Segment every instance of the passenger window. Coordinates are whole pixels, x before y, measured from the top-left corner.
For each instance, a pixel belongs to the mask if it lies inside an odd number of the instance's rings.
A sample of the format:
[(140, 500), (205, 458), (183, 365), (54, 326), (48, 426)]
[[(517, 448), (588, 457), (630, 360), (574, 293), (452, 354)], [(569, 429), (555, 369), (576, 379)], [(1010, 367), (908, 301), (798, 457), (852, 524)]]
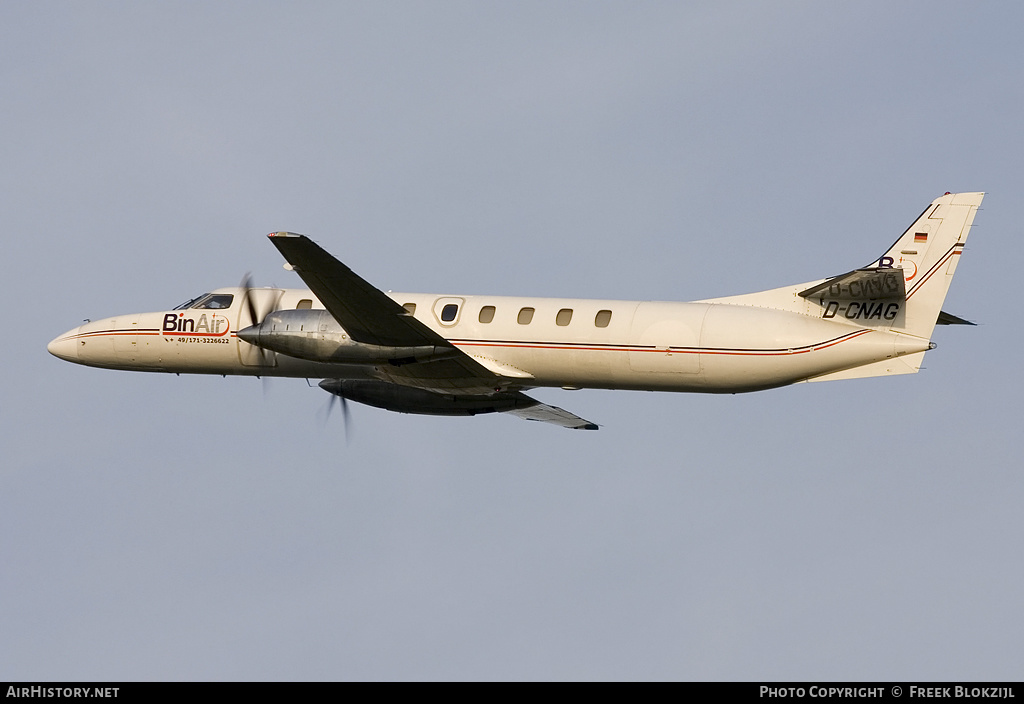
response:
[(612, 313), (610, 310), (601, 310), (596, 314), (595, 321), (595, 326), (601, 328), (608, 327), (611, 319)]
[(404, 304), (403, 303), (403, 307), (410, 316), (415, 315), (416, 307), (416, 303), (409, 302)]
[(433, 315), (438, 323), (446, 327), (455, 325), (459, 322), (462, 312), (461, 307), (465, 304), (465, 299), (454, 297), (442, 297), (434, 300), (433, 304), (428, 304), (429, 310)]
[(480, 311), (478, 319), (480, 323), (492, 323), (496, 310), (495, 306), (483, 306)]
[(312, 305), (312, 299), (301, 299), (296, 305), (296, 309), (299, 310), (307, 309), (311, 309)]
[(573, 313), (573, 309), (562, 309), (558, 311), (556, 318), (556, 324), (559, 326), (568, 326), (572, 318)]
[(520, 310), (517, 319), (518, 323), (522, 325), (527, 325), (531, 323), (535, 312), (535, 309), (531, 307), (525, 307)]

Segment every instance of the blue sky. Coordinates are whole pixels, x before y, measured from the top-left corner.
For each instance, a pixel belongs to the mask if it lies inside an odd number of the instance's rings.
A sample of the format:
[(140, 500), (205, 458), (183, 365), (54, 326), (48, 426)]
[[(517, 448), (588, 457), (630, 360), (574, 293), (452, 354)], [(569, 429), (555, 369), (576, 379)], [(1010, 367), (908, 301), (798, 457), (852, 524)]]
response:
[[(1022, 648), (1021, 378), (1011, 357), (1021, 342), (1015, 269), (1023, 250), (1012, 219), (1021, 206), (1022, 11), (1010, 3), (253, 3), (50, 3), (0, 5), (0, 81), (4, 95), (0, 203), (8, 236), (2, 270), (11, 325), (0, 380), (0, 679), (840, 679), (927, 680), (1017, 679)], [(252, 272), (258, 284), (300, 285), (262, 235), (275, 230), (303, 231), (382, 289), (685, 301), (752, 291), (838, 274), (877, 258), (931, 200), (947, 191), (987, 191), (944, 309), (980, 323), (977, 328), (940, 328), (920, 375), (817, 384), (740, 396), (541, 390), (536, 396), (602, 424), (598, 433), (576, 433), (502, 416), (459, 419), (406, 416), (355, 406), (349, 443), (337, 416), (324, 426), (325, 393), (300, 381), (151, 375), (83, 368), (48, 356), (45, 343), (86, 318), (164, 309)]]

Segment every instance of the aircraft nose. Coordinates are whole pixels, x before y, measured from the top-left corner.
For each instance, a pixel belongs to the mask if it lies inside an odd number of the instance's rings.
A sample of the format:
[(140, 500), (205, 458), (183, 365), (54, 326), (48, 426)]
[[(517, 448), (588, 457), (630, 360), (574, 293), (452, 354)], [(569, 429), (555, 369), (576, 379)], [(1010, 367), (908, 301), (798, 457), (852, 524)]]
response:
[(80, 328), (75, 328), (49, 342), (46, 349), (55, 356), (66, 361), (78, 362), (78, 348), (79, 344), (76, 336)]

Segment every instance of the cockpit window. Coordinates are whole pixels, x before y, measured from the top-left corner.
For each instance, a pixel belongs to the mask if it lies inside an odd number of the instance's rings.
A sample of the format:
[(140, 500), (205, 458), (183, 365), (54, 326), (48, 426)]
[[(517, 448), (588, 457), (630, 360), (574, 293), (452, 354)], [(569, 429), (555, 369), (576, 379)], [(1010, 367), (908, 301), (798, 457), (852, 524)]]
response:
[(172, 309), (174, 310), (184, 310), (193, 307), (193, 304), (209, 295), (205, 293), (197, 297), (190, 299), (183, 303)]
[(207, 293), (186, 302), (174, 308), (173, 310), (198, 309), (225, 309), (230, 307), (233, 301), (233, 294), (219, 294)]
[(209, 294), (193, 304), (191, 307), (198, 309), (226, 309), (231, 306), (233, 299), (233, 294)]

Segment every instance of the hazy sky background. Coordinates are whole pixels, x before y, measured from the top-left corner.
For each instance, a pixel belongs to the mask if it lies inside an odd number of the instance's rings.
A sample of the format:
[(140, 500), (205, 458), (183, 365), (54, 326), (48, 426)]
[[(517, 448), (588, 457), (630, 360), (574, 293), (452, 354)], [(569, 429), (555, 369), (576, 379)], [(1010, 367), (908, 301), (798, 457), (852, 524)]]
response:
[[(4, 362), (0, 368), (0, 680), (211, 679), (1020, 679), (1024, 642), (1024, 553), (1020, 280), (1024, 91), (1023, 7), (1016, 3), (200, 2), (8, 2), (0, 4), (0, 211), (7, 234), (0, 262), (7, 302)], [(301, 286), (263, 235), (277, 229), (306, 233), (380, 288), (411, 291), (683, 300), (742, 293), (834, 275), (872, 261), (943, 191), (988, 191), (944, 309), (981, 325), (938, 328), (923, 371), (915, 376), (813, 384), (736, 397), (542, 389), (535, 395), (603, 425), (599, 432), (576, 432), (499, 415), (464, 420), (403, 415), (355, 405), (349, 444), (338, 414), (323, 425), (327, 394), (300, 381), (109, 372), (65, 363), (47, 354), (46, 342), (85, 319), (163, 309), (252, 273), (260, 285)]]

